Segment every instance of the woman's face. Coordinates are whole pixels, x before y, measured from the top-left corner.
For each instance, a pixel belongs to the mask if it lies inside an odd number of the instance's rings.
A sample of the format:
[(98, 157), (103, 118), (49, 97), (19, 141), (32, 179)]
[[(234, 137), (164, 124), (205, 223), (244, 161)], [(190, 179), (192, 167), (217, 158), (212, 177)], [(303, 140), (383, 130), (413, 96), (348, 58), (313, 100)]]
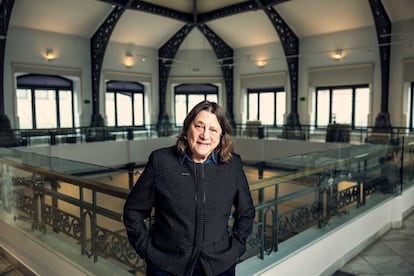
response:
[(193, 161), (197, 163), (200, 163), (206, 160), (209, 156), (219, 144), (222, 132), (222, 130), (216, 115), (208, 111), (202, 110), (198, 114), (190, 125), (188, 131), (187, 136), (189, 149), (191, 153)]

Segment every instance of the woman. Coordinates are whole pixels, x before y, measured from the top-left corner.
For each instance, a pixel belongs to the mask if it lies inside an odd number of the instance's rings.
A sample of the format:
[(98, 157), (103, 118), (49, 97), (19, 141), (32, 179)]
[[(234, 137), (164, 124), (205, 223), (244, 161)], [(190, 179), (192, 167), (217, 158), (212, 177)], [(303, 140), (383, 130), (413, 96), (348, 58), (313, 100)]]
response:
[[(185, 118), (183, 127), (175, 146), (159, 149), (152, 152), (142, 174), (130, 192), (124, 206), (124, 221), (129, 240), (136, 251), (147, 262), (147, 275), (235, 275), (235, 266), (238, 259), (245, 251), (247, 237), (251, 233), (255, 212), (248, 184), (243, 170), (240, 156), (232, 152), (233, 144), (230, 135), (231, 128), (222, 108), (214, 102), (204, 101), (196, 105)], [(144, 219), (149, 218), (153, 209), (154, 222), (150, 230), (145, 226)], [(234, 219), (233, 227), (229, 228), (228, 222), (231, 214)]]

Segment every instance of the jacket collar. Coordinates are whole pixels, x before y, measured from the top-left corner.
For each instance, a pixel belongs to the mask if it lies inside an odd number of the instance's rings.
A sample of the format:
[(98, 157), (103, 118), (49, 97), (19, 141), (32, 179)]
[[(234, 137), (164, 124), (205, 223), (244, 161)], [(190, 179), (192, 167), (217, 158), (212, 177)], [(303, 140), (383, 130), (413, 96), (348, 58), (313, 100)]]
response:
[[(213, 152), (203, 163), (204, 164), (212, 163), (217, 164), (218, 164), (216, 153), (217, 152)], [(187, 160), (192, 163), (195, 163), (192, 159), (190, 155), (186, 152), (182, 154), (181, 155), (179, 158), (180, 164), (183, 164), (184, 160), (188, 159)]]

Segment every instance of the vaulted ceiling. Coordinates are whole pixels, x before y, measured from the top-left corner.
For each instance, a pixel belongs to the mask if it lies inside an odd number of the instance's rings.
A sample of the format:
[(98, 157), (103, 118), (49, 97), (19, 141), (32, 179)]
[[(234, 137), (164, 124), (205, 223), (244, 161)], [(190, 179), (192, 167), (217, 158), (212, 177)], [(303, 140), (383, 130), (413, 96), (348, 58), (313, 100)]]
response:
[[(234, 0), (155, 0), (149, 1), (127, 0), (16, 0), (9, 25), (27, 28), (90, 38), (113, 9), (113, 5), (130, 5), (117, 24), (111, 36), (110, 41), (158, 49), (189, 20), (195, 22), (202, 20), (231, 47), (234, 49), (277, 42), (279, 38), (271, 22), (267, 17), (262, 8), (270, 3), (299, 38), (374, 26), (374, 22), (368, 0), (250, 0), (246, 1)], [(390, 18), (393, 23), (414, 18), (414, 0), (381, 0)], [(182, 49), (202, 49), (210, 47), (200, 32), (195, 28), (181, 46)], [(142, 10), (142, 6), (148, 7)]]

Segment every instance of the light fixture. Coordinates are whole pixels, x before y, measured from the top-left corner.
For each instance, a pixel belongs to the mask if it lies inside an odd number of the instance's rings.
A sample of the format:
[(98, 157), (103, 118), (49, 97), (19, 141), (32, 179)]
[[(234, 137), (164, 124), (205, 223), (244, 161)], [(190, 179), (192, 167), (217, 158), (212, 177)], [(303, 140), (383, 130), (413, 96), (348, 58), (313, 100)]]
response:
[(268, 61), (264, 59), (260, 59), (262, 60), (258, 60), (256, 63), (256, 66), (260, 68), (263, 68), (267, 65)]
[(54, 61), (56, 58), (56, 54), (52, 51), (54, 50), (48, 49), (47, 48), (45, 55), (45, 59), (48, 61)]
[(124, 58), (124, 63), (125, 67), (129, 68), (134, 66), (134, 56), (131, 54), (133, 53), (127, 52)]
[(341, 49), (337, 49), (332, 55), (332, 59), (336, 61), (341, 61), (343, 58), (344, 57), (343, 52)]

